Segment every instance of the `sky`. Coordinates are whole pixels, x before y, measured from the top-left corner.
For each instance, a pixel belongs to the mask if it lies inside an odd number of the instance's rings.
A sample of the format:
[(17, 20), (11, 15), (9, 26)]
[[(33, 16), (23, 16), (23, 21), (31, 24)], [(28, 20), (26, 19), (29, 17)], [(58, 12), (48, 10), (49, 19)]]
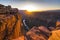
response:
[[(28, 6), (26, 5), (31, 5), (35, 7), (37, 11), (38, 10), (53, 10), (60, 9), (60, 0), (0, 0), (0, 4), (7, 5), (11, 5), (13, 8), (24, 9), (24, 7)], [(31, 9), (32, 9), (32, 8), (31, 7)]]

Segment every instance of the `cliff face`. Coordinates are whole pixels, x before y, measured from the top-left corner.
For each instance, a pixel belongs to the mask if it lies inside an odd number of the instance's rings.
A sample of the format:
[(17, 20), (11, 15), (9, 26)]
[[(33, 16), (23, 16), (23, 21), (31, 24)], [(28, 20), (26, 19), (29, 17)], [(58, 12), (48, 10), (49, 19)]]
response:
[[(10, 40), (15, 39), (19, 37), (23, 36), (23, 33), (22, 34), (23, 28), (21, 24), (22, 24), (21, 18), (21, 15), (19, 14), (18, 9), (14, 8), (11, 8), (11, 6), (5, 6), (0, 4), (0, 40)], [(23, 37), (23, 38), (24, 38), (25, 37)]]

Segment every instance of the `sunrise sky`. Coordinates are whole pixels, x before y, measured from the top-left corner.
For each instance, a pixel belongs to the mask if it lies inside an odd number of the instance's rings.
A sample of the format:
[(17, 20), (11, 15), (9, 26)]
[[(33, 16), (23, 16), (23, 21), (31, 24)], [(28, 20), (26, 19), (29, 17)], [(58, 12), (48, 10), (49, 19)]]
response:
[(0, 4), (6, 5), (10, 5), (15, 8), (17, 8), (21, 10), (26, 10), (24, 9), (29, 10), (27, 9), (32, 10), (53, 10), (60, 9), (60, 0), (0, 0)]

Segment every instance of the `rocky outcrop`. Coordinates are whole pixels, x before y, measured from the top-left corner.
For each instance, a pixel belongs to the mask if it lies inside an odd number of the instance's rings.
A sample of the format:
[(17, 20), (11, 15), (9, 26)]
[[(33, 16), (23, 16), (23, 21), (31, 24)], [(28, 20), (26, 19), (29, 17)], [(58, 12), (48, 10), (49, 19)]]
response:
[(11, 6), (5, 6), (0, 4), (0, 40), (12, 40), (23, 36), (23, 31), (22, 33), (23, 29), (23, 28), (21, 24), (22, 24), (22, 22), (21, 15), (19, 13), (17, 8), (11, 8)]
[(18, 12), (18, 9), (16, 8), (12, 8), (10, 5), (6, 6), (0, 4), (0, 14), (13, 14)]
[(48, 40), (48, 39), (50, 35), (50, 31), (46, 28), (44, 27), (46, 26), (41, 26), (37, 27), (34, 27), (29, 31), (26, 33), (26, 38), (24, 39), (29, 40)]

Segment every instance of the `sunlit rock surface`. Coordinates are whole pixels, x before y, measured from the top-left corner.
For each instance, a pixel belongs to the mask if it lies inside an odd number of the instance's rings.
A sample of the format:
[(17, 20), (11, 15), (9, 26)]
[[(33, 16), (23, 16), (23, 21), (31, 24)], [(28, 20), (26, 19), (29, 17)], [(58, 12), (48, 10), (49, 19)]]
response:
[(50, 33), (49, 35), (50, 31), (46, 28), (44, 27), (46, 26), (42, 26), (38, 27), (33, 27), (31, 30), (26, 33), (27, 37), (26, 35), (26, 40), (48, 40)]
[(60, 40), (60, 30), (54, 30), (53, 32), (52, 30), (52, 35), (50, 36), (48, 40)]
[(23, 31), (23, 28), (21, 24), (22, 24), (21, 15), (19, 13), (17, 8), (11, 8), (11, 6), (5, 6), (0, 4), (0, 40), (11, 40), (15, 39), (13, 40), (20, 38), (20, 40), (22, 40), (22, 37), (24, 40), (23, 35), (24, 37), (23, 33), (24, 35)]
[(14, 40), (25, 40), (25, 38), (26, 37), (22, 36), (15, 39), (11, 39)]

